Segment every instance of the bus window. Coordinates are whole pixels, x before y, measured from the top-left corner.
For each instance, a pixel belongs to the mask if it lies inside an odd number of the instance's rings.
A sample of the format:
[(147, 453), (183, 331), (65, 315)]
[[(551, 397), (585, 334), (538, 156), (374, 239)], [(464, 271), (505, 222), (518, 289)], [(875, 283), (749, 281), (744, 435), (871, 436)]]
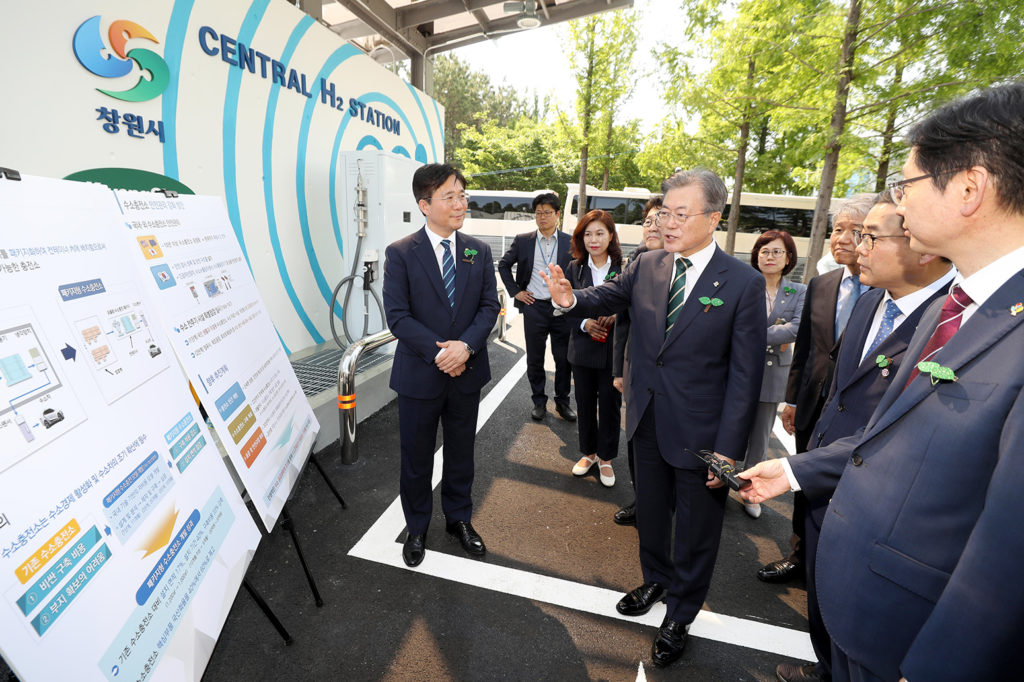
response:
[(813, 210), (797, 209), (788, 209), (776, 208), (776, 229), (782, 229), (788, 231), (793, 237), (809, 237), (813, 218)]

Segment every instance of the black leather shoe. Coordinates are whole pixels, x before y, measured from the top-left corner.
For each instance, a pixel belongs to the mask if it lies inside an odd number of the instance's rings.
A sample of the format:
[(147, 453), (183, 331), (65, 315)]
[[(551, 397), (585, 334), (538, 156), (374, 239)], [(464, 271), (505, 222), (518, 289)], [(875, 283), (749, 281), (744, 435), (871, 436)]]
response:
[(646, 614), (656, 603), (665, 599), (666, 595), (666, 590), (661, 584), (652, 582), (643, 584), (627, 594), (617, 603), (616, 608), (621, 615), (634, 616)]
[(679, 659), (683, 653), (688, 639), (688, 633), (685, 625), (667, 618), (662, 624), (653, 643), (651, 653), (653, 662), (656, 667), (664, 667)]
[(467, 553), (478, 556), (485, 554), (486, 549), (482, 539), (469, 522), (463, 521), (458, 521), (447, 524), (446, 531), (451, 535), (459, 540), (463, 548)]
[(421, 563), (425, 555), (425, 534), (420, 534), (414, 535), (409, 533), (403, 547), (402, 553), (405, 564), (410, 567), (415, 567)]
[(613, 516), (614, 522), (619, 525), (630, 526), (636, 526), (636, 516), (635, 501), (619, 509)]
[(790, 581), (803, 575), (803, 567), (801, 562), (791, 560), (787, 558), (772, 562), (759, 569), (757, 573), (757, 578), (765, 582), (774, 583), (785, 583)]
[(531, 412), (531, 418), (534, 420), (539, 421), (543, 419), (546, 413), (546, 407), (543, 405), (535, 405)]
[(812, 663), (803, 665), (785, 664), (780, 664), (776, 669), (776, 677), (779, 682), (820, 682), (829, 678), (824, 677), (817, 669), (817, 664)]
[(577, 415), (568, 404), (556, 404), (556, 411), (566, 422), (575, 422), (577, 419)]

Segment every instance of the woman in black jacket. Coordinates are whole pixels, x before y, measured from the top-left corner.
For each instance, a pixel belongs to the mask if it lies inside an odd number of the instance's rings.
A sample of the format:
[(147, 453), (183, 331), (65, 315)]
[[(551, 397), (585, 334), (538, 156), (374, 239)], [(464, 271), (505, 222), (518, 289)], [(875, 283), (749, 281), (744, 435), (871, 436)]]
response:
[[(582, 456), (573, 468), (573, 474), (581, 477), (597, 463), (601, 482), (607, 488), (615, 484), (615, 476), (611, 461), (617, 456), (620, 428), (621, 393), (613, 386), (613, 375), (621, 373), (621, 367), (614, 368), (613, 350), (615, 343), (624, 343), (627, 331), (614, 315), (572, 323), (568, 354), (574, 379), (578, 422), (579, 449)], [(603, 210), (589, 211), (577, 224), (572, 239), (573, 260), (565, 273), (574, 288), (580, 289), (602, 284), (618, 275), (622, 267), (622, 255), (613, 217)]]

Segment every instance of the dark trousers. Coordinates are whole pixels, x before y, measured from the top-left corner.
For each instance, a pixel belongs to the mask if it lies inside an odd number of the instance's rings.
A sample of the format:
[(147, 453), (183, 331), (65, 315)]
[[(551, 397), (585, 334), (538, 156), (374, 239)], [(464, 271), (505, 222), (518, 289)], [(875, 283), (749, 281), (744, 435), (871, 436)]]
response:
[[(792, 534), (790, 540), (792, 550), (787, 558), (792, 561), (798, 563), (804, 562), (806, 558), (805, 521), (808, 511), (808, 503), (804, 494), (798, 491), (794, 495), (794, 503), (792, 519)], [(807, 430), (795, 429), (794, 436), (796, 453), (808, 452), (808, 445), (814, 431), (813, 427)], [(823, 406), (823, 398), (816, 407), (817, 413), (812, 424), (815, 424)]]
[(441, 488), (442, 509), (448, 523), (471, 520), (472, 512), (471, 492), (474, 475), (474, 445), (480, 392), (462, 393), (450, 382), (440, 397), (425, 400), (398, 395), (401, 450), (400, 496), (409, 534), (424, 534), (429, 526), (432, 513), (432, 477), (437, 430), (439, 421), (443, 431), (443, 464)]
[(532, 391), (532, 400), (535, 405), (545, 405), (547, 400), (545, 389), (546, 377), (544, 369), (545, 348), (549, 335), (555, 365), (554, 400), (557, 404), (568, 405), (571, 383), (571, 371), (567, 356), (570, 333), (569, 322), (564, 316), (554, 316), (552, 304), (547, 300), (536, 300), (533, 304), (522, 307), (527, 360), (527, 375)]
[(620, 432), (622, 396), (614, 386), (610, 367), (598, 369), (572, 365), (572, 371), (575, 382), (575, 389), (579, 446), (580, 453), (584, 455), (597, 454), (601, 460), (610, 460), (617, 456)]
[(828, 507), (828, 499), (807, 500), (805, 513), (803, 544), (805, 548), (804, 564), (807, 588), (808, 616), (809, 630), (813, 648), (817, 658), (817, 669), (823, 680), (830, 679), (832, 664), (831, 656), (833, 644), (823, 621), (817, 597), (816, 582), (816, 555), (822, 522)]
[(858, 663), (848, 658), (842, 650), (833, 644), (832, 658), (833, 660), (833, 668), (832, 679), (836, 682), (883, 682), (883, 680)]
[[(668, 587), (667, 616), (674, 621), (686, 624), (692, 622), (704, 603), (710, 585), (720, 540), (728, 488), (707, 489), (707, 469), (682, 469), (671, 466), (662, 458), (657, 443), (653, 399), (645, 412), (634, 434), (637, 500), (637, 521), (640, 560), (645, 582), (657, 582)], [(675, 517), (675, 533), (673, 537), (673, 512)], [(680, 428), (677, 423), (666, 428)]]

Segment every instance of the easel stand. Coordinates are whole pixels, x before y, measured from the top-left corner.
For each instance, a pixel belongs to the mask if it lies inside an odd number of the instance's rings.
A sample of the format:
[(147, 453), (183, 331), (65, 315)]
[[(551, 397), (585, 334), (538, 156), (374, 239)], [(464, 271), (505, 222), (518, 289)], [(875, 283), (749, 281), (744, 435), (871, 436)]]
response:
[[(281, 509), (281, 527), (289, 533), (294, 547), (314, 598), (315, 605), (320, 608), (324, 603), (312, 574), (307, 563), (298, 538), (294, 523), (289, 511), (287, 502)], [(347, 509), (347, 505), (314, 455), (311, 451), (307, 460), (311, 461), (343, 509)]]
[(247, 578), (242, 581), (243, 586), (247, 592), (284, 640), (285, 645), (291, 645), (294, 641), (283, 625), (261, 596), (250, 583)]

